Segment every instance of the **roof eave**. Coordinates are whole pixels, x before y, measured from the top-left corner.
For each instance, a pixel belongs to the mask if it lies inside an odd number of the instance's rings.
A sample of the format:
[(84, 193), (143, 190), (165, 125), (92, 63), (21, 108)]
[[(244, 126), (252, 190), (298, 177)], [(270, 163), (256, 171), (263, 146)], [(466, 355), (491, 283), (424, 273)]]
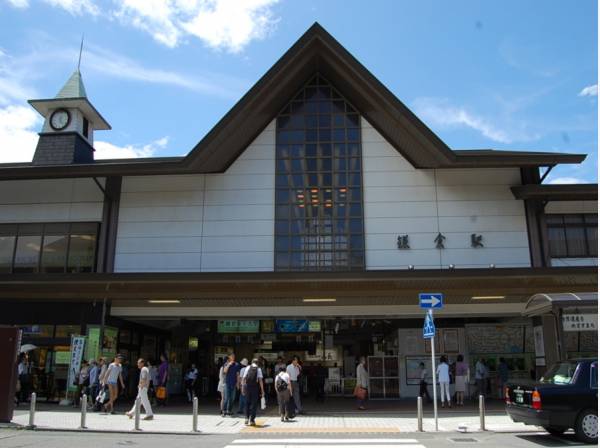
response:
[(511, 187), (511, 191), (516, 199), (527, 200), (562, 201), (576, 201), (583, 200), (598, 201), (598, 184), (526, 184), (528, 185), (515, 186)]

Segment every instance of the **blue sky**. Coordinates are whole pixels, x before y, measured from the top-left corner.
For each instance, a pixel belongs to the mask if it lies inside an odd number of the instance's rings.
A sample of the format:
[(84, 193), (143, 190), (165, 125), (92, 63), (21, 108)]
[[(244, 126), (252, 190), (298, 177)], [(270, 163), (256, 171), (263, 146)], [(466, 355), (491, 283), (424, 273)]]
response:
[(548, 179), (553, 182), (597, 182), (597, 67), (597, 4), (595, 0), (561, 1), (445, 1), (275, 0), (0, 0), (0, 162), (31, 160), (41, 121), (27, 104), (26, 99), (53, 97), (75, 68), (81, 34), (86, 34), (81, 68), (89, 98), (114, 129), (96, 133), (97, 154), (101, 157), (162, 156), (186, 154), (313, 22), (318, 21), (453, 149), (485, 148), (589, 153), (583, 165), (557, 167)]

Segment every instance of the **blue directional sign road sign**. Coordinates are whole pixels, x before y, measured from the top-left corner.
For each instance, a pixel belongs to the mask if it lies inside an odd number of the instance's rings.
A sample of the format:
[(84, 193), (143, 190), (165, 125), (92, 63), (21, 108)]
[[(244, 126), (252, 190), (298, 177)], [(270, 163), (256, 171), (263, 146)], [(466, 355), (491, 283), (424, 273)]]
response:
[(423, 338), (426, 339), (434, 338), (436, 330), (432, 314), (429, 312), (430, 313), (426, 313), (423, 328)]
[(434, 308), (443, 308), (443, 293), (419, 293), (419, 304), (421, 308), (429, 309)]

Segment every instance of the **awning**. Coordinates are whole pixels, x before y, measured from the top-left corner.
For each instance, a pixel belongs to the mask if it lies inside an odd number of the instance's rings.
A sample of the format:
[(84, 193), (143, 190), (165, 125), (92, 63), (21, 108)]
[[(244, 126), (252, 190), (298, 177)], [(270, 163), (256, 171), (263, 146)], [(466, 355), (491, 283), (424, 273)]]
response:
[(525, 306), (525, 310), (523, 311), (523, 315), (528, 316), (535, 316), (551, 312), (557, 309), (570, 308), (594, 308), (597, 313), (598, 299), (598, 292), (579, 292), (577, 293), (550, 293), (552, 294), (540, 293), (536, 294), (530, 297)]

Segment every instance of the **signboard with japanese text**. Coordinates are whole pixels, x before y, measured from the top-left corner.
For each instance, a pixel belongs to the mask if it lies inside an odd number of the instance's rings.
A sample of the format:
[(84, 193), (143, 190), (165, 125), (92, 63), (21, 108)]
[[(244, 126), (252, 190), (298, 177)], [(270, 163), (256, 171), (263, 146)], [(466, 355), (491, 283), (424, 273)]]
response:
[(83, 357), (85, 346), (86, 336), (73, 336), (71, 342), (71, 346), (69, 368), (68, 374), (67, 385), (68, 391), (77, 391), (77, 385), (74, 384), (76, 379), (78, 378), (79, 371), (81, 367), (81, 362)]
[(218, 333), (259, 333), (260, 321), (258, 320), (218, 320)]
[(597, 314), (563, 314), (562, 317), (563, 331), (597, 331), (598, 327), (597, 325), (598, 321)]

